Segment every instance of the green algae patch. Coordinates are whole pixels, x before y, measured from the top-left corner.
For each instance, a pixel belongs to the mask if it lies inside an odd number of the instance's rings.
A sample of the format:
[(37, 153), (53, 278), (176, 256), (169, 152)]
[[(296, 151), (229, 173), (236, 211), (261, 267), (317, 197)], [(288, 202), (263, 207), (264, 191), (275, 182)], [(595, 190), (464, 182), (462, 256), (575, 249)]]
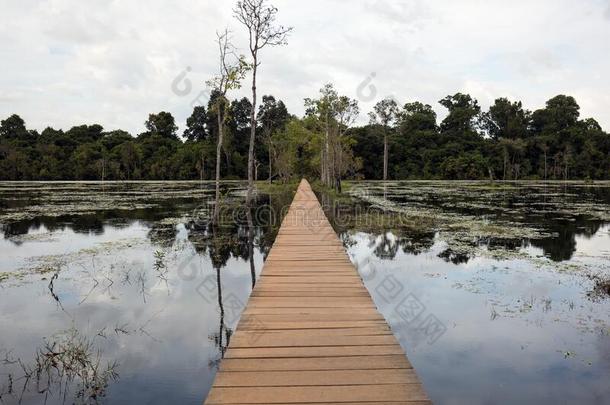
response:
[[(81, 215), (93, 215), (104, 212), (131, 211), (157, 209), (186, 202), (211, 200), (215, 191), (213, 182), (139, 182), (135, 183), (125, 182), (65, 182), (59, 183), (7, 182), (0, 185), (0, 199), (12, 202), (0, 212), (0, 223), (6, 224), (33, 219), (39, 217), (57, 217)], [(242, 194), (244, 182), (222, 181), (222, 195), (235, 196)]]
[(289, 192), (290, 193), (295, 193), (297, 189), (299, 184), (298, 182), (280, 183), (272, 183), (259, 181), (255, 183), (256, 191), (260, 194), (280, 194)]

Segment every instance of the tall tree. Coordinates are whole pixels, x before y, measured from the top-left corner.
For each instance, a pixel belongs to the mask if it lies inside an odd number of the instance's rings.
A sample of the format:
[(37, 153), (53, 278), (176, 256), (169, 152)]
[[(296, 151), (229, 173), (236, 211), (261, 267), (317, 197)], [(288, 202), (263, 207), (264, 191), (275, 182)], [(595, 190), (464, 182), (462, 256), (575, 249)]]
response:
[(163, 111), (156, 114), (150, 114), (148, 120), (144, 123), (149, 133), (153, 135), (157, 135), (163, 138), (170, 139), (178, 139), (176, 132), (177, 132), (178, 128), (175, 123), (175, 120), (171, 113)]
[(389, 149), (393, 151), (389, 158), (389, 167), (393, 177), (398, 179), (417, 178), (422, 178), (424, 175), (425, 160), (424, 155), (428, 150), (433, 149), (438, 138), (438, 129), (436, 121), (436, 114), (430, 105), (419, 102), (411, 102), (405, 104), (399, 113), (395, 137), (390, 139)]
[(268, 5), (265, 0), (240, 0), (237, 3), (234, 13), (235, 18), (246, 27), (249, 37), (249, 47), (252, 58), (252, 99), (251, 122), (251, 129), (248, 158), (248, 187), (247, 196), (249, 201), (251, 197), (253, 189), (254, 147), (256, 132), (256, 121), (257, 89), (256, 85), (259, 63), (259, 51), (266, 46), (278, 46), (287, 44), (287, 37), (292, 28), (276, 24), (276, 20), (278, 9), (272, 5)]
[(271, 183), (273, 175), (273, 134), (283, 129), (290, 117), (287, 109), (282, 100), (276, 101), (275, 96), (267, 95), (262, 97), (262, 102), (258, 112), (258, 120), (261, 124), (264, 138), (267, 144), (268, 162), (268, 181)]
[(285, 126), (271, 135), (272, 139), (271, 143), (272, 147), (270, 152), (273, 156), (274, 166), (275, 173), (281, 182), (285, 183), (298, 173), (299, 166), (304, 166), (305, 162), (299, 158), (298, 153), (299, 148), (309, 141), (311, 134), (300, 119), (294, 118), (287, 122)]
[(357, 100), (344, 96), (340, 96), (336, 101), (334, 105), (334, 110), (337, 122), (337, 136), (333, 149), (335, 156), (334, 160), (336, 168), (335, 173), (334, 186), (336, 191), (341, 192), (342, 188), (341, 184), (342, 178), (346, 171), (349, 170), (349, 155), (348, 150), (351, 151), (346, 142), (345, 134), (349, 127), (354, 124), (360, 112)]
[(195, 148), (197, 151), (199, 156), (195, 164), (196, 168), (199, 172), (199, 176), (202, 182), (205, 174), (207, 145), (210, 137), (209, 129), (207, 125), (208, 115), (205, 106), (195, 106), (191, 115), (186, 122), (186, 128), (183, 134), (187, 141), (192, 142), (197, 142), (199, 145)]
[(515, 102), (511, 102), (505, 98), (497, 98), (483, 118), (483, 125), (492, 139), (498, 139), (503, 138), (512, 139), (525, 138), (528, 132), (528, 128), (530, 124), (530, 112), (523, 109), (521, 101)]
[(320, 143), (320, 179), (325, 186), (332, 187), (334, 174), (333, 173), (334, 166), (332, 161), (331, 144), (332, 131), (335, 121), (335, 112), (333, 107), (339, 97), (332, 83), (328, 83), (320, 89), (320, 98), (316, 99), (305, 98), (305, 102), (306, 114), (315, 118), (317, 124), (319, 124), (322, 135)]
[(320, 98), (316, 99), (305, 98), (306, 114), (315, 117), (321, 128), (322, 136), (320, 148), (320, 176), (322, 183), (329, 187), (333, 185), (333, 173), (332, 154), (330, 153), (331, 143), (332, 129), (334, 121), (335, 112), (333, 107), (338, 97), (337, 92), (332, 84), (328, 82), (320, 91)]
[(532, 125), (536, 133), (548, 132), (557, 132), (565, 130), (576, 124), (580, 115), (579, 106), (574, 98), (570, 96), (559, 95), (552, 98), (546, 102), (546, 108), (535, 111), (532, 116)]
[[(228, 157), (231, 152), (231, 168), (233, 175), (243, 178), (247, 178), (247, 159), (249, 147), (250, 125), (250, 120), (252, 105), (248, 98), (244, 97), (238, 100), (233, 100), (230, 107), (230, 116), (227, 125), (230, 129), (230, 137), (225, 144), (227, 147), (227, 159)], [(229, 166), (229, 161), (227, 160), (227, 166)]]
[(414, 102), (410, 103), (406, 103), (398, 114), (398, 124), (404, 132), (409, 133), (417, 131), (434, 131), (437, 129), (436, 118), (437, 117), (435, 112), (430, 105), (419, 102)]
[(37, 139), (31, 135), (33, 134), (26, 129), (25, 122), (19, 115), (14, 114), (0, 122), (0, 137), (6, 140), (29, 143), (30, 141), (34, 141)]
[(186, 122), (186, 128), (183, 134), (186, 139), (190, 141), (202, 141), (208, 138), (209, 135), (207, 125), (207, 114), (206, 110), (204, 106), (195, 106), (191, 115)]
[(457, 93), (455, 95), (446, 97), (438, 102), (443, 106), (448, 109), (449, 113), (445, 119), (441, 122), (441, 132), (452, 134), (467, 133), (471, 133), (475, 131), (478, 117), (481, 111), (478, 101), (467, 94)]
[(320, 135), (319, 159), (320, 163), (320, 176), (322, 183), (329, 187), (334, 187), (339, 191), (341, 184), (341, 177), (347, 169), (348, 160), (346, 158), (344, 136), (349, 125), (353, 124), (359, 113), (359, 109), (357, 101), (338, 94), (333, 85), (329, 83), (322, 88), (318, 99), (305, 99), (306, 114), (313, 119), (317, 127), (317, 131)]
[(218, 94), (213, 108), (217, 116), (218, 134), (216, 153), (215, 194), (215, 206), (213, 219), (214, 223), (218, 220), (220, 207), (220, 173), (221, 151), (226, 120), (229, 103), (226, 97), (227, 92), (233, 89), (237, 89), (241, 87), (241, 83), (248, 68), (243, 56), (237, 56), (235, 49), (231, 42), (230, 31), (226, 29), (221, 33), (217, 33), (217, 42), (219, 53), (219, 69), (218, 74), (208, 81), (208, 85)]
[(384, 134), (383, 178), (384, 181), (388, 179), (388, 161), (389, 157), (388, 142), (388, 135), (391, 127), (396, 121), (398, 117), (398, 106), (396, 101), (391, 98), (385, 98), (377, 103), (374, 107), (374, 112), (370, 113), (371, 124), (378, 124), (382, 126)]

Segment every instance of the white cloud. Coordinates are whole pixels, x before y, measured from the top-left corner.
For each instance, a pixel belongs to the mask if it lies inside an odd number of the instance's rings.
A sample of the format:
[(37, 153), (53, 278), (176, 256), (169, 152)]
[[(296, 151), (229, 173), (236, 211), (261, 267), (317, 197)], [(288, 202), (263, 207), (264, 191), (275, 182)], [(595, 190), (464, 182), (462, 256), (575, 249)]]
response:
[[(443, 116), (438, 100), (457, 91), (470, 91), (485, 108), (498, 96), (522, 100), (527, 109), (540, 108), (548, 98), (560, 93), (572, 94), (580, 101), (583, 116), (595, 116), (606, 129), (610, 130), (609, 83), (606, 72), (610, 70), (610, 3), (597, 0), (575, 2), (567, 0), (515, 1), (482, 1), (364, 0), (350, 3), (338, 0), (312, 0), (305, 2), (277, 0), (281, 23), (296, 27), (287, 47), (263, 49), (259, 94), (273, 94), (285, 100), (292, 113), (303, 113), (303, 98), (315, 96), (323, 83), (333, 81), (340, 92), (356, 98), (358, 86), (374, 71), (378, 98), (393, 95), (401, 102), (420, 100), (430, 104)], [(30, 127), (40, 129), (48, 125), (65, 128), (75, 124), (99, 122), (108, 129), (123, 128), (135, 134), (143, 130), (143, 123), (149, 113), (164, 110), (172, 112), (182, 126), (192, 109), (191, 103), (216, 69), (215, 31), (227, 25), (233, 29), (237, 43), (245, 54), (245, 34), (232, 16), (231, 3), (194, 0), (175, 2), (152, 0), (147, 2), (95, 0), (4, 0), (0, 40), (0, 54), (3, 70), (0, 80), (0, 118), (16, 113), (22, 115)], [(193, 69), (187, 75), (194, 89), (187, 97), (172, 93), (172, 80), (189, 66)], [(363, 113), (372, 107), (373, 102), (361, 102)], [(248, 95), (248, 84), (233, 96)]]

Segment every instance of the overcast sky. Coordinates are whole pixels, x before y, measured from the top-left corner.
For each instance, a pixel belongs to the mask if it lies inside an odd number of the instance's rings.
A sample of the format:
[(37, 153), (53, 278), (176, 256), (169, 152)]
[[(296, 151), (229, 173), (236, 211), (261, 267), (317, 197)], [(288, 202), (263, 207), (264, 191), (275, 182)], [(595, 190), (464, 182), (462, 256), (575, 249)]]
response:
[[(519, 0), (505, 1), (405, 0), (273, 0), (280, 11), (279, 22), (295, 27), (287, 47), (263, 49), (258, 94), (272, 94), (285, 101), (291, 113), (303, 113), (303, 97), (314, 97), (325, 82), (333, 82), (341, 93), (360, 100), (363, 123), (373, 103), (386, 96), (393, 96), (401, 103), (418, 100), (432, 105), (442, 118), (444, 111), (437, 100), (459, 91), (471, 93), (485, 109), (495, 98), (503, 96), (522, 101), (531, 110), (542, 107), (547, 99), (560, 93), (573, 95), (581, 106), (582, 117), (596, 117), (605, 130), (610, 130), (610, 0)], [(196, 98), (206, 104), (205, 82), (216, 70), (215, 31), (228, 25), (234, 32), (234, 42), (246, 54), (245, 32), (232, 17), (233, 1), (191, 0), (0, 0), (0, 120), (15, 112), (24, 118), (29, 128), (41, 130), (48, 126), (67, 129), (76, 124), (99, 123), (109, 130), (123, 128), (135, 135), (142, 131), (149, 112), (171, 111), (182, 130)], [(233, 96), (247, 95), (248, 84)], [(182, 72), (185, 76), (171, 86)]]

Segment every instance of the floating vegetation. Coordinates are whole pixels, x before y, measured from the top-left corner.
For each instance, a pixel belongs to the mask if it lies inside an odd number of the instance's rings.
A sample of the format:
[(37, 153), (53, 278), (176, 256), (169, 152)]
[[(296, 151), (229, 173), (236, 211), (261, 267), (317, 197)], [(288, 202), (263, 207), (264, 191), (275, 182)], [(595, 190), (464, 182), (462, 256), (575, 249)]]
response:
[(0, 272), (0, 283), (9, 280), (23, 280), (29, 276), (42, 275), (44, 280), (48, 274), (55, 273), (57, 269), (68, 265), (86, 267), (90, 265), (92, 258), (100, 255), (113, 256), (117, 254), (117, 252), (135, 247), (144, 245), (146, 241), (139, 238), (126, 238), (113, 241), (101, 242), (92, 247), (80, 249), (80, 250), (60, 255), (45, 255), (28, 257), (26, 261), (26, 265), (21, 267), (14, 271), (6, 272)]
[[(60, 183), (16, 182), (4, 182), (0, 187), (0, 199), (5, 201), (10, 200), (10, 204), (0, 212), (0, 223), (5, 225), (38, 217), (55, 218), (67, 216), (97, 214), (101, 212), (134, 211), (142, 211), (154, 209), (162, 209), (169, 204), (177, 204), (199, 200), (209, 200), (213, 193), (213, 182), (151, 182), (129, 183), (111, 182), (107, 183), (95, 182), (64, 182)], [(239, 196), (243, 189), (242, 182), (226, 182), (222, 184), (224, 196)]]
[(154, 252), (155, 261), (153, 265), (157, 278), (161, 281), (165, 283), (165, 285), (168, 289), (168, 293), (169, 295), (168, 274), (168, 267), (166, 261), (166, 253), (162, 251), (158, 250)]
[(42, 232), (40, 233), (27, 234), (19, 235), (13, 235), (8, 238), (14, 243), (21, 244), (27, 242), (53, 242), (58, 240), (51, 232)]
[(15, 271), (13, 272), (0, 272), (0, 285), (7, 284), (12, 281), (22, 281), (24, 278), (26, 274), (20, 271)]
[(164, 247), (171, 247), (175, 241), (177, 232), (176, 227), (177, 222), (159, 222), (154, 224), (151, 228), (148, 234), (149, 239), (154, 243)]
[[(357, 201), (366, 202), (362, 216), (365, 220), (371, 213), (380, 214), (375, 222), (380, 229), (396, 229), (400, 223), (404, 232), (437, 232), (438, 239), (447, 243), (448, 249), (439, 256), (457, 264), (464, 262), (467, 257), (483, 256), (501, 260), (528, 257), (527, 247), (532, 244), (545, 246), (551, 244), (554, 239), (571, 237), (564, 229), (572, 233), (578, 231), (595, 233), (603, 222), (610, 222), (610, 183), (598, 183), (594, 185), (582, 183), (571, 183), (569, 193), (563, 183), (514, 182), (507, 183), (421, 181), (407, 182), (392, 182), (356, 183), (350, 185), (349, 194)], [(550, 257), (558, 261), (563, 260), (563, 254), (551, 252)], [(556, 228), (557, 221), (565, 221), (565, 228)], [(358, 220), (349, 223), (358, 225)]]
[(593, 290), (588, 293), (588, 296), (596, 300), (602, 299), (606, 299), (610, 298), (610, 279), (602, 279), (598, 277), (594, 277), (594, 285)]

